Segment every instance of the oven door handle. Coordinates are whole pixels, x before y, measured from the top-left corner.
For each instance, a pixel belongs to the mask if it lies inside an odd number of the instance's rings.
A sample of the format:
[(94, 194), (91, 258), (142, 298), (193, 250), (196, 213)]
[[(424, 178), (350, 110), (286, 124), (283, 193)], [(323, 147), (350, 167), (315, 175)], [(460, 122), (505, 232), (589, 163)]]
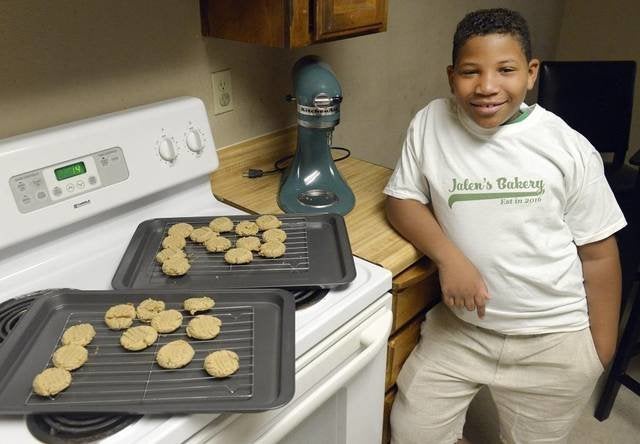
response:
[(314, 390), (305, 398), (290, 412), (279, 418), (278, 422), (259, 438), (254, 444), (269, 444), (276, 443), (284, 437), (312, 413), (316, 409), (329, 399), (348, 381), (374, 359), (381, 349), (386, 346), (392, 323), (392, 312), (388, 310), (362, 332), (359, 339), (363, 348), (357, 356), (326, 379), (319, 388)]

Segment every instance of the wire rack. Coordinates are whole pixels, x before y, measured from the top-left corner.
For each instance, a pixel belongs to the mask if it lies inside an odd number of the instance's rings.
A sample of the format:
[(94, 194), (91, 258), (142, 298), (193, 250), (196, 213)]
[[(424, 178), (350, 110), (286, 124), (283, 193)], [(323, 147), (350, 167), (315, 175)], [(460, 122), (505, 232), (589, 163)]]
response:
[[(187, 243), (185, 250), (191, 267), (188, 273), (190, 277), (209, 276), (216, 274), (247, 272), (263, 272), (276, 271), (303, 272), (309, 270), (309, 260), (307, 222), (304, 218), (300, 217), (281, 218), (282, 224), (281, 228), (287, 235), (285, 242), (286, 250), (284, 256), (277, 258), (264, 258), (254, 252), (252, 262), (248, 264), (228, 264), (224, 259), (224, 253), (216, 253), (208, 252), (202, 244), (194, 242), (187, 238)], [(161, 265), (155, 261), (155, 254), (163, 249), (161, 242), (167, 235), (168, 229), (177, 222), (167, 222), (164, 226), (162, 236), (159, 238), (157, 248), (149, 265), (149, 273), (152, 279), (163, 279), (167, 278), (162, 271)], [(230, 240), (233, 248), (239, 236), (234, 232), (226, 232), (219, 234)], [(208, 222), (201, 224), (191, 224), (195, 228), (208, 226)], [(235, 226), (239, 221), (248, 219), (231, 219)], [(257, 236), (262, 236), (260, 231)]]
[[(87, 362), (77, 370), (72, 371), (72, 382), (70, 387), (52, 398), (43, 398), (31, 391), (25, 400), (25, 405), (70, 405), (140, 403), (161, 401), (216, 400), (230, 400), (251, 398), (254, 390), (254, 308), (250, 306), (217, 306), (206, 313), (219, 318), (222, 322), (220, 334), (212, 340), (197, 340), (189, 338), (185, 331), (186, 325), (193, 316), (183, 316), (183, 325), (173, 333), (159, 334), (157, 342), (143, 351), (126, 351), (120, 344), (119, 340), (123, 331), (113, 331), (104, 325), (104, 314), (109, 307), (105, 305), (103, 311), (70, 313), (44, 368), (52, 367), (52, 355), (61, 344), (62, 333), (71, 325), (88, 322), (94, 326), (97, 335), (87, 347), (89, 354)], [(161, 346), (178, 339), (186, 340), (195, 350), (194, 358), (186, 367), (171, 370), (160, 367), (155, 360), (156, 354)], [(233, 350), (240, 357), (239, 370), (229, 377), (219, 379), (209, 376), (203, 369), (204, 360), (209, 353), (221, 349)], [(180, 304), (167, 303), (165, 308), (181, 310)], [(145, 325), (135, 321), (133, 325)]]

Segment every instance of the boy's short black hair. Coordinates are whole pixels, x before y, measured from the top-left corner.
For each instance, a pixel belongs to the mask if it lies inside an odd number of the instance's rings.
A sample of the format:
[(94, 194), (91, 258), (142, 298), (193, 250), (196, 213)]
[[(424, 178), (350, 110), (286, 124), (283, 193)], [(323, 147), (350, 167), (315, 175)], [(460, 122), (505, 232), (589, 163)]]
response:
[(460, 48), (471, 38), (475, 36), (481, 36), (489, 34), (510, 34), (518, 40), (526, 57), (527, 61), (531, 60), (531, 44), (529, 31), (527, 23), (523, 16), (517, 12), (502, 8), (497, 8), (493, 9), (485, 9), (479, 10), (469, 13), (458, 23), (453, 40), (452, 63), (455, 65)]

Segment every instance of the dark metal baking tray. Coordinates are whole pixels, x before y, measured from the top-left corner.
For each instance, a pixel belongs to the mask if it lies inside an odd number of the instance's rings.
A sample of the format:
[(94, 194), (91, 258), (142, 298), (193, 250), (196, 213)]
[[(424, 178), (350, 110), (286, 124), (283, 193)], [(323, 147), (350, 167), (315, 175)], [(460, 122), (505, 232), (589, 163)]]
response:
[[(283, 257), (274, 259), (260, 257), (256, 253), (251, 264), (229, 265), (224, 260), (224, 253), (210, 253), (201, 245), (187, 239), (186, 251), (191, 265), (189, 272), (182, 277), (170, 277), (165, 275), (155, 258), (169, 227), (178, 222), (187, 222), (195, 227), (206, 226), (215, 216), (154, 219), (141, 223), (136, 230), (112, 280), (112, 287), (117, 289), (130, 288), (173, 288), (196, 289), (245, 288), (284, 288), (305, 287), (330, 288), (351, 282), (357, 276), (344, 219), (338, 214), (304, 215), (277, 215), (283, 223), (282, 228), (287, 234), (286, 246), (287, 250)], [(256, 215), (228, 216), (235, 224), (242, 220), (256, 220)], [(235, 244), (236, 233), (221, 233)]]
[[(66, 289), (52, 292), (37, 299), (0, 347), (0, 414), (91, 412), (113, 412), (135, 414), (174, 413), (252, 412), (275, 408), (283, 405), (293, 397), (295, 382), (294, 304), (287, 291), (274, 289), (230, 290), (189, 292), (185, 291), (83, 291)], [(182, 327), (173, 333), (160, 335), (157, 342), (145, 350), (134, 352), (124, 350), (118, 342), (122, 332), (108, 329), (104, 322), (104, 314), (111, 305), (129, 302), (136, 304), (149, 297), (165, 301), (167, 308), (180, 309), (184, 317)], [(83, 322), (91, 323), (98, 334), (88, 346), (89, 359), (82, 367), (72, 372), (72, 385), (54, 397), (41, 397), (31, 391), (34, 376), (51, 365), (51, 358), (66, 327)], [(182, 301), (188, 297), (205, 295), (213, 298), (217, 304), (209, 312), (223, 321), (220, 334), (212, 340), (200, 341), (189, 338), (184, 331), (191, 314), (182, 310)], [(181, 369), (169, 370), (159, 367), (155, 361), (156, 352), (162, 345), (177, 339), (189, 341), (196, 352), (193, 361)], [(240, 369), (228, 378), (217, 379), (209, 376), (203, 369), (203, 361), (207, 354), (218, 349), (231, 349), (240, 356)], [(145, 325), (136, 320), (133, 325)]]

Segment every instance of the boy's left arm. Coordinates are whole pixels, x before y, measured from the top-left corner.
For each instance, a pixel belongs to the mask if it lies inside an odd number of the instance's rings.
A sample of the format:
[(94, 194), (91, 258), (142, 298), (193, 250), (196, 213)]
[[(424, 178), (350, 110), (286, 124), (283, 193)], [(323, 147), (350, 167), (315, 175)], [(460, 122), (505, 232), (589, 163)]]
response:
[(578, 253), (582, 264), (590, 323), (591, 332), (597, 352), (602, 363), (606, 367), (613, 357), (616, 349), (621, 295), (621, 270), (617, 245), (614, 235), (596, 242), (578, 246)]

